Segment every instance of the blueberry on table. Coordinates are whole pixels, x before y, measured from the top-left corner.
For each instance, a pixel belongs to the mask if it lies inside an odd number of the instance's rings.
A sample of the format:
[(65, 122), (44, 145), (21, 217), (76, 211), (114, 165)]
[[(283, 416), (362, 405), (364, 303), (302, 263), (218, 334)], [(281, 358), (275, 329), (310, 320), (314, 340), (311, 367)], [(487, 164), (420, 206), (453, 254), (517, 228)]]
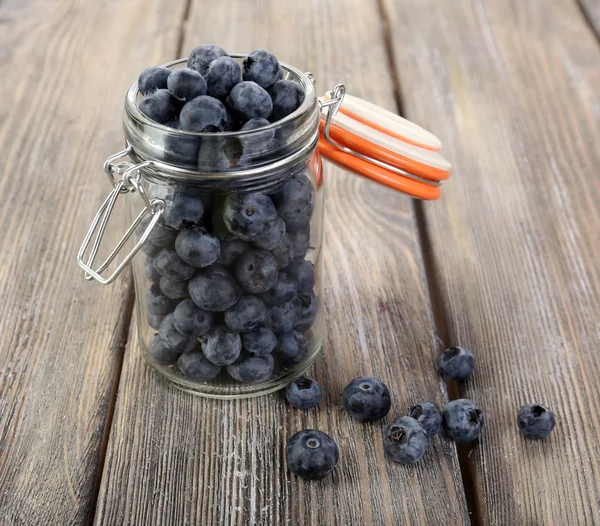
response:
[(241, 296), (242, 292), (234, 277), (228, 270), (217, 267), (209, 267), (195, 275), (190, 281), (188, 287), (190, 295), (195, 304), (202, 309), (215, 312), (223, 312), (235, 304)]
[(200, 309), (191, 299), (185, 299), (178, 304), (173, 312), (173, 323), (176, 329), (182, 334), (190, 336), (200, 336), (205, 334), (212, 327), (214, 320), (214, 313)]
[(207, 359), (212, 363), (216, 365), (223, 366), (231, 364), (240, 356), (241, 348), (241, 340), (239, 334), (232, 331), (227, 327), (222, 325), (218, 325), (213, 327), (202, 339), (201, 344), (202, 350)]
[(220, 57), (228, 55), (226, 51), (220, 47), (215, 45), (201, 45), (192, 49), (188, 57), (188, 66), (194, 69), (200, 73), (204, 74), (210, 63)]
[(216, 264), (223, 267), (231, 267), (235, 262), (249, 247), (248, 242), (241, 240), (230, 234), (221, 237), (220, 240), (221, 252)]
[(305, 257), (307, 253), (309, 248), (310, 238), (310, 231), (308, 227), (306, 229), (289, 232), (289, 236), (293, 247), (293, 255), (294, 259), (301, 259)]
[(188, 286), (188, 282), (186, 281), (172, 280), (164, 277), (160, 277), (159, 286), (162, 293), (169, 298), (176, 300), (184, 299), (189, 297)]
[(418, 421), (411, 417), (401, 417), (387, 425), (383, 433), (384, 452), (393, 460), (400, 463), (407, 464), (413, 463), (419, 460), (425, 453), (429, 445), (429, 438), (427, 433), (423, 427)]
[(221, 101), (207, 95), (203, 95), (195, 98), (186, 103), (181, 110), (179, 118), (182, 130), (196, 132), (220, 132), (224, 130), (227, 122), (227, 110)]
[(173, 350), (167, 347), (162, 340), (159, 335), (155, 335), (148, 349), (149, 355), (153, 361), (160, 365), (171, 365), (175, 363), (181, 355), (180, 351)]
[(287, 231), (305, 230), (309, 225), (314, 207), (315, 193), (315, 189), (308, 177), (302, 173), (298, 173), (288, 179), (279, 191), (271, 196), (272, 199), (276, 206), (278, 214), (285, 220)]
[(196, 337), (192, 336), (192, 337), (181, 334), (175, 327), (173, 321), (173, 313), (172, 313), (165, 316), (159, 327), (159, 336), (166, 347), (175, 351), (184, 352), (193, 350), (197, 344)]
[(337, 463), (339, 456), (338, 447), (331, 437), (324, 433), (316, 430), (306, 429), (297, 433), (286, 441), (286, 463), (288, 470), (300, 477), (307, 479), (322, 479), (331, 473)]
[(438, 433), (442, 424), (442, 415), (436, 404), (429, 402), (420, 402), (409, 409), (408, 416), (416, 420), (421, 424), (429, 437), (431, 437)]
[(190, 265), (199, 268), (206, 267), (213, 264), (218, 259), (220, 252), (220, 244), (218, 239), (209, 234), (207, 230), (203, 227), (197, 225), (186, 228), (179, 233), (175, 242), (175, 248), (177, 253), (181, 259)]
[(164, 319), (165, 315), (166, 314), (156, 314), (148, 313), (147, 316), (147, 320), (150, 327), (156, 330), (158, 330), (163, 319)]
[(176, 304), (176, 302), (164, 295), (161, 291), (159, 285), (155, 283), (147, 290), (146, 297), (146, 301), (148, 312), (156, 315), (160, 314), (164, 315), (174, 311)]
[(517, 417), (517, 424), (520, 431), (525, 437), (533, 439), (540, 439), (549, 436), (555, 425), (555, 418), (554, 414), (547, 406), (540, 404), (526, 404), (519, 409)]
[(162, 276), (172, 280), (177, 280), (182, 281), (190, 279), (195, 273), (196, 269), (182, 260), (176, 252), (168, 249), (164, 249), (154, 258), (154, 267)]
[(475, 362), (475, 358), (471, 351), (468, 350), (461, 347), (451, 347), (443, 352), (439, 357), (438, 362), (439, 369), (442, 375), (449, 379), (459, 381), (464, 380), (470, 376), (474, 368)]
[(301, 332), (306, 332), (314, 325), (318, 309), (318, 300), (312, 291), (309, 293), (298, 293), (298, 297), (300, 305), (300, 312), (294, 328)]
[(201, 351), (193, 351), (180, 354), (177, 361), (177, 366), (183, 375), (194, 380), (204, 382), (212, 380), (219, 374), (221, 367), (210, 362)]
[(301, 362), (308, 356), (308, 341), (304, 336), (296, 331), (290, 331), (290, 332), (278, 335), (277, 344), (273, 352), (280, 358), (284, 366), (290, 366)]
[(224, 56), (216, 59), (209, 64), (204, 75), (207, 83), (208, 95), (217, 98), (226, 98), (235, 85), (242, 81), (242, 73), (240, 65), (232, 58), (228, 56)]
[(297, 286), (295, 281), (290, 276), (283, 272), (279, 272), (277, 280), (274, 286), (266, 292), (262, 293), (258, 296), (264, 304), (271, 307), (289, 302), (293, 299), (297, 292)]
[(260, 327), (249, 332), (241, 334), (242, 347), (247, 352), (256, 356), (263, 356), (271, 353), (274, 349), (277, 343), (277, 338), (271, 330), (265, 327)]
[(168, 79), (167, 85), (168, 89), (172, 96), (181, 101), (187, 102), (201, 95), (206, 95), (207, 91), (207, 83), (204, 77), (194, 69), (189, 68), (181, 68), (173, 70)]
[(138, 89), (142, 95), (147, 95), (150, 93), (159, 89), (166, 89), (167, 87), (168, 78), (172, 72), (169, 68), (153, 66), (145, 69), (140, 75), (138, 81)]
[(227, 367), (228, 374), (235, 380), (242, 383), (255, 383), (265, 381), (271, 377), (274, 369), (274, 359), (270, 354), (260, 356), (244, 353), (242, 353), (238, 359)]
[(165, 202), (165, 207), (162, 218), (163, 222), (168, 226), (174, 229), (178, 230), (198, 224), (202, 219), (204, 211), (204, 207), (201, 199), (197, 196), (175, 193), (166, 197)]
[(289, 302), (271, 307), (268, 314), (268, 325), (276, 334), (287, 333), (293, 330), (300, 314), (300, 302), (298, 298), (294, 296)]
[(308, 293), (314, 288), (315, 282), (315, 278), (314, 265), (311, 261), (299, 259), (296, 259), (288, 266), (283, 270), (296, 281), (297, 285), (298, 291)]
[(229, 194), (226, 198), (223, 205), (223, 220), (229, 232), (243, 240), (250, 241), (259, 238), (268, 234), (275, 228), (278, 218), (273, 202), (267, 195), (256, 192), (251, 193), (239, 194)]
[(273, 54), (266, 50), (262, 49), (252, 51), (243, 62), (243, 80), (248, 81), (253, 81), (263, 88), (268, 88), (283, 77), (283, 72), (277, 59)]
[(294, 247), (292, 239), (287, 231), (283, 236), (279, 244), (275, 248), (270, 251), (276, 261), (278, 269), (282, 269), (288, 266), (293, 261), (294, 257)]
[(161, 277), (159, 273), (156, 270), (153, 265), (153, 257), (147, 257), (145, 261), (145, 274), (148, 280), (152, 282), (158, 282)]
[(484, 422), (484, 417), (482, 411), (474, 401), (466, 399), (458, 399), (448, 403), (443, 412), (443, 426), (446, 433), (450, 438), (457, 442), (466, 442), (475, 440), (479, 435), (482, 429)]
[(291, 80), (279, 80), (268, 89), (272, 99), (272, 111), (268, 118), (272, 123), (282, 119), (295, 111), (301, 105), (304, 100), (305, 94), (301, 85)]
[(260, 249), (267, 250), (271, 250), (275, 248), (281, 241), (286, 231), (285, 222), (279, 217), (277, 217), (274, 228), (272, 228), (270, 232), (263, 236), (259, 237), (253, 239), (252, 242), (254, 246)]
[(370, 377), (360, 377), (351, 381), (346, 387), (343, 392), (342, 399), (342, 404), (345, 410), (354, 418), (362, 422), (379, 420), (387, 415), (391, 406), (390, 394), (388, 388), (381, 380)]
[(294, 407), (300, 409), (308, 409), (319, 405), (322, 395), (321, 387), (315, 379), (306, 376), (302, 376), (295, 379), (287, 386), (285, 394), (288, 403)]
[(265, 306), (260, 299), (255, 296), (246, 295), (241, 297), (236, 304), (225, 311), (224, 316), (225, 323), (229, 328), (235, 332), (247, 332), (255, 329), (264, 321), (267, 311)]
[(278, 273), (276, 260), (270, 253), (265, 251), (252, 249), (241, 255), (236, 262), (234, 269), (235, 276), (240, 286), (249, 292), (254, 293), (259, 293), (267, 291), (273, 287), (277, 281)]
[(180, 108), (180, 103), (174, 98), (167, 89), (159, 89), (144, 96), (139, 103), (139, 108), (142, 113), (152, 120), (158, 123), (165, 123), (175, 118)]
[(242, 81), (234, 86), (227, 99), (227, 103), (234, 113), (245, 120), (249, 120), (253, 118), (268, 118), (272, 111), (273, 105), (271, 97), (267, 91), (254, 82), (248, 81)]

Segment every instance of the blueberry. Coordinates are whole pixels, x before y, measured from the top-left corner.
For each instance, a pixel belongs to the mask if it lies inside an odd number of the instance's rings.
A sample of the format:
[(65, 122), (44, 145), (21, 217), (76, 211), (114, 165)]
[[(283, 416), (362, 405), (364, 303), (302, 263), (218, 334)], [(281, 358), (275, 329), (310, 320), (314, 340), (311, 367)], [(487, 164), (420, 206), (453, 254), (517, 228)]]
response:
[(165, 346), (172, 350), (183, 352), (193, 350), (197, 345), (196, 337), (192, 336), (192, 337), (181, 334), (175, 327), (173, 323), (173, 315), (172, 313), (165, 316), (159, 327), (159, 334), (161, 339)]
[(442, 415), (436, 404), (429, 402), (420, 402), (409, 409), (408, 416), (418, 421), (423, 427), (429, 437), (436, 435), (439, 431), (442, 424)]
[(309, 248), (310, 236), (310, 232), (308, 228), (304, 230), (299, 230), (294, 232), (290, 232), (289, 236), (291, 240), (293, 248), (293, 257), (296, 259), (301, 259), (305, 257), (307, 253)]
[(339, 452), (336, 444), (331, 437), (324, 433), (316, 430), (306, 429), (297, 433), (286, 441), (286, 462), (288, 470), (300, 477), (307, 479), (322, 479), (331, 473), (337, 463), (339, 456)]
[(203, 76), (193, 68), (180, 68), (172, 71), (168, 79), (167, 87), (172, 96), (181, 101), (189, 101), (199, 96), (206, 95), (207, 91), (207, 82)]
[(167, 314), (173, 311), (176, 305), (176, 303), (171, 299), (162, 294), (158, 285), (159, 284), (153, 284), (148, 290), (146, 296), (147, 309), (150, 314)]
[(221, 252), (216, 264), (223, 267), (228, 267), (232, 266), (241, 254), (248, 250), (249, 244), (242, 240), (236, 238), (230, 234), (223, 237), (225, 238), (220, 240)]
[(439, 369), (442, 375), (452, 380), (460, 381), (465, 379), (471, 375), (475, 364), (475, 357), (469, 350), (459, 347), (453, 347), (444, 351), (440, 356), (438, 360)]
[(484, 417), (482, 411), (474, 401), (465, 399), (458, 399), (448, 403), (443, 412), (443, 427), (448, 436), (457, 442), (466, 442), (475, 440), (480, 433), (484, 422)]
[(252, 331), (241, 334), (241, 338), (243, 349), (249, 353), (258, 356), (263, 356), (271, 353), (274, 349), (277, 343), (277, 338), (271, 330), (265, 327), (260, 327)]
[(242, 296), (235, 305), (226, 310), (224, 316), (224, 320), (227, 326), (232, 330), (236, 332), (247, 332), (255, 329), (264, 321), (266, 314), (266, 308), (262, 301), (255, 296)]
[(547, 437), (553, 431), (555, 424), (555, 417), (553, 412), (547, 406), (540, 404), (526, 404), (519, 409), (517, 419), (517, 424), (521, 432), (526, 438), (539, 439)]
[(145, 261), (145, 274), (148, 280), (152, 282), (157, 282), (160, 280), (161, 276), (156, 270), (153, 265), (153, 257), (147, 257)]
[(175, 251), (164, 249), (154, 258), (154, 267), (162, 276), (172, 280), (177, 280), (182, 281), (190, 279), (194, 274), (195, 268), (182, 260)]
[[(154, 246), (164, 248), (172, 248), (174, 245), (175, 239), (177, 235), (177, 231), (164, 224), (160, 219), (154, 226), (150, 232), (146, 242)], [(152, 218), (148, 216), (140, 222), (140, 227), (145, 231)]]
[(241, 295), (241, 290), (232, 274), (228, 270), (217, 267), (209, 267), (190, 280), (189, 287), (189, 293), (195, 304), (202, 309), (215, 312), (222, 312), (234, 305), (238, 300)]
[(178, 235), (175, 242), (175, 248), (179, 256), (182, 260), (191, 265), (198, 268), (206, 267), (214, 263), (218, 259), (220, 252), (220, 244), (218, 239), (210, 235), (205, 228), (198, 226), (192, 226), (181, 231)]
[(275, 259), (269, 252), (254, 249), (246, 252), (239, 257), (234, 268), (234, 274), (239, 284), (247, 291), (253, 293), (258, 293), (267, 291), (275, 285), (278, 275), (277, 265)]
[(303, 361), (308, 356), (308, 342), (303, 335), (295, 331), (290, 332), (278, 335), (277, 342), (274, 352), (281, 360), (285, 366), (294, 365)]
[(380, 380), (370, 377), (360, 377), (351, 381), (346, 387), (343, 392), (342, 399), (342, 405), (351, 416), (360, 421), (373, 421), (378, 420), (386, 416), (390, 410), (391, 404), (390, 394), (386, 385)]
[(267, 50), (259, 49), (250, 53), (243, 62), (243, 79), (246, 81), (253, 81), (263, 88), (268, 88), (283, 77), (283, 72), (276, 57)]
[(299, 292), (310, 292), (314, 288), (315, 282), (314, 264), (310, 261), (306, 260), (295, 260), (283, 270), (296, 281)]
[(282, 119), (296, 110), (302, 103), (305, 96), (304, 91), (301, 85), (291, 80), (279, 80), (269, 88), (269, 92), (272, 99), (272, 111), (268, 118), (272, 122)]
[[(250, 156), (262, 153), (263, 152), (269, 150), (275, 138), (275, 131), (271, 129), (263, 129), (265, 130), (255, 132), (251, 134), (243, 135), (240, 138), (243, 148), (244, 155)], [(240, 129), (241, 132), (259, 130), (271, 124), (269, 121), (263, 118), (252, 118), (245, 123)]]
[(225, 98), (230, 92), (235, 85), (242, 81), (242, 74), (240, 65), (232, 58), (228, 56), (223, 56), (211, 62), (206, 70), (205, 76), (208, 88), (208, 95), (217, 98)]
[(308, 177), (302, 173), (298, 173), (291, 177), (282, 187), (279, 192), (272, 195), (272, 199), (276, 206), (278, 214), (285, 220), (287, 231), (305, 230), (309, 225), (314, 207), (315, 193), (314, 187)]
[(278, 219), (274, 204), (270, 198), (264, 194), (255, 192), (256, 193), (236, 194), (229, 194), (226, 198), (223, 207), (223, 220), (229, 232), (246, 241), (254, 240), (268, 234), (274, 229)]
[(264, 236), (254, 238), (252, 242), (254, 246), (260, 249), (267, 250), (272, 250), (279, 244), (283, 237), (285, 233), (285, 223), (279, 216), (276, 220), (274, 228), (270, 232)]
[[(198, 154), (200, 142), (198, 137), (194, 136), (186, 136), (182, 134), (164, 134), (164, 158), (165, 162), (177, 165), (181, 165), (195, 169), (197, 164)], [(164, 125), (175, 130), (181, 130), (181, 125), (179, 119), (176, 119), (165, 122)]]
[(227, 52), (218, 46), (214, 45), (203, 45), (193, 48), (188, 57), (188, 66), (203, 74), (211, 62), (223, 56), (227, 56)]
[(157, 255), (162, 249), (162, 247), (158, 247), (147, 240), (142, 246), (141, 248), (142, 252), (151, 257), (153, 257)]
[(173, 323), (175, 327), (181, 334), (191, 336), (200, 336), (205, 334), (212, 327), (214, 320), (214, 313), (200, 309), (196, 305), (191, 299), (185, 299), (177, 305), (173, 313)]
[(201, 351), (194, 351), (192, 352), (187, 352), (180, 355), (177, 361), (178, 368), (184, 376), (199, 381), (204, 382), (212, 380), (219, 374), (221, 367), (210, 362)]
[(152, 120), (159, 123), (165, 123), (176, 117), (180, 107), (180, 105), (177, 100), (173, 98), (168, 90), (164, 89), (159, 89), (144, 96), (139, 103), (139, 108), (142, 113)]
[(150, 327), (156, 330), (158, 330), (163, 319), (164, 319), (165, 315), (166, 314), (156, 314), (148, 313), (147, 316), (147, 320)]
[(242, 81), (233, 87), (227, 99), (228, 104), (235, 114), (246, 120), (254, 118), (268, 118), (272, 111), (273, 105), (271, 97), (267, 91), (254, 82), (248, 81)]
[(429, 438), (425, 430), (419, 422), (413, 418), (409, 417), (401, 417), (388, 424), (384, 430), (383, 437), (384, 451), (390, 458), (396, 462), (407, 464), (413, 463), (419, 460), (425, 453), (429, 445)]
[(148, 349), (149, 354), (153, 361), (161, 365), (171, 365), (175, 363), (181, 355), (181, 351), (172, 350), (167, 347), (161, 339), (159, 335), (155, 335)]
[(184, 281), (172, 280), (164, 277), (160, 277), (159, 286), (162, 293), (169, 298), (176, 300), (187, 298), (189, 297), (188, 286), (188, 282)]
[(185, 104), (182, 109), (179, 117), (182, 130), (186, 131), (201, 132), (219, 132), (224, 130), (227, 120), (227, 110), (221, 101), (207, 95), (203, 95), (195, 98)]
[(274, 361), (272, 356), (268, 354), (263, 356), (258, 356), (242, 353), (236, 361), (227, 367), (228, 374), (235, 380), (244, 383), (255, 383), (265, 381), (272, 375), (274, 367)]
[(237, 166), (242, 156), (243, 150), (240, 141), (236, 138), (215, 138), (214, 140), (208, 141), (203, 141), (199, 149), (197, 166), (199, 172), (226, 171)]
[(283, 272), (279, 272), (277, 280), (274, 286), (269, 291), (259, 294), (259, 297), (265, 305), (272, 306), (280, 305), (291, 301), (297, 293), (297, 286), (295, 281)]
[(168, 196), (165, 200), (165, 207), (162, 219), (166, 225), (174, 229), (180, 230), (186, 227), (197, 224), (201, 221), (204, 211), (204, 207), (202, 201), (199, 197), (177, 193)]
[(313, 292), (309, 293), (299, 293), (298, 297), (300, 304), (300, 312), (295, 327), (295, 329), (301, 332), (307, 332), (314, 324), (318, 310), (318, 300)]
[(164, 67), (153, 66), (145, 69), (140, 75), (138, 81), (138, 89), (142, 95), (147, 95), (159, 89), (166, 89), (169, 75), (171, 74), (171, 70)]
[(223, 366), (231, 364), (240, 356), (241, 348), (241, 340), (239, 334), (232, 331), (227, 327), (222, 325), (218, 325), (213, 327), (202, 339), (201, 345), (205, 356), (212, 364)]
[(292, 300), (286, 303), (272, 307), (269, 311), (269, 326), (276, 334), (283, 333), (287, 333), (293, 330), (300, 314), (300, 304), (298, 298), (294, 297)]
[(319, 405), (322, 395), (322, 391), (320, 386), (317, 381), (312, 378), (304, 376), (295, 379), (287, 386), (285, 395), (289, 404), (299, 409), (308, 409)]
[(279, 244), (275, 248), (271, 250), (271, 253), (275, 259), (278, 267), (280, 269), (287, 267), (293, 261), (294, 255), (294, 247), (292, 239), (287, 231), (283, 236)]

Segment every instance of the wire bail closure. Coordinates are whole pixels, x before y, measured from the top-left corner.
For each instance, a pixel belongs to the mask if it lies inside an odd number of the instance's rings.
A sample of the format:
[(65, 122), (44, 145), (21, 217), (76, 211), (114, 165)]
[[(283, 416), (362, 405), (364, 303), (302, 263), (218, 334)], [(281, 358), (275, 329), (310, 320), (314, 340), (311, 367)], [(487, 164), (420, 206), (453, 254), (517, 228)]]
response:
[[(151, 160), (135, 164), (124, 162), (114, 163), (131, 152), (131, 146), (128, 144), (126, 149), (108, 158), (104, 164), (104, 169), (107, 174), (113, 188), (96, 214), (77, 255), (77, 263), (85, 272), (85, 277), (88, 281), (94, 279), (104, 285), (112, 283), (124, 269), (141, 248), (164, 212), (165, 202), (160, 199), (150, 199), (140, 181), (142, 169), (154, 164)], [(140, 195), (145, 206), (102, 264), (94, 271), (93, 264), (98, 251), (110, 217), (119, 195), (129, 193)], [(108, 277), (103, 277), (101, 274), (112, 262), (144, 218), (150, 212), (151, 219), (140, 239), (131, 250)], [(90, 253), (86, 263), (83, 258), (94, 236), (94, 239)], [(115, 173), (123, 176), (118, 182), (115, 177)]]

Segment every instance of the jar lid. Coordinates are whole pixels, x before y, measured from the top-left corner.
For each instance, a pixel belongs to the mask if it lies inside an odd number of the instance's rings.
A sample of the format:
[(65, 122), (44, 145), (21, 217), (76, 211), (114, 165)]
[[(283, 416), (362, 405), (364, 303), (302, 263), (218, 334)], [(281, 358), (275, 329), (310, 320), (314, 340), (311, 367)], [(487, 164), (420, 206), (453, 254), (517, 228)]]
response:
[(344, 85), (337, 85), (334, 90), (320, 98), (321, 115), (319, 149), (322, 155), (331, 161), (351, 171), (414, 197), (429, 200), (438, 199), (441, 195), (440, 184), (449, 178), (451, 165), (438, 151), (442, 145), (437, 137), (414, 123), (376, 105), (356, 97), (346, 94)]

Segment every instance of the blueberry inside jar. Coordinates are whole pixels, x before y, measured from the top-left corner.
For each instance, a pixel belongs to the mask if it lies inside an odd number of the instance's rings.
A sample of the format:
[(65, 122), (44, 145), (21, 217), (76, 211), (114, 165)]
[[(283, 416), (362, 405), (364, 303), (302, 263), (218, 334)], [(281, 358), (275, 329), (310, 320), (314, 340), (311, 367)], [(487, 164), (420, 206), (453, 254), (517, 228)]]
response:
[[(321, 159), (316, 148), (320, 114), (312, 81), (298, 69), (282, 63), (268, 50), (257, 50), (247, 55), (230, 55), (219, 46), (197, 46), (188, 57), (144, 72), (128, 91), (125, 103), (124, 130), (133, 163), (141, 163), (139, 179), (149, 200), (164, 203), (154, 228), (162, 235), (149, 235), (140, 254), (133, 259), (138, 329), (141, 351), (147, 363), (169, 382), (192, 393), (215, 398), (235, 398), (257, 396), (283, 388), (307, 369), (321, 351), (324, 336), (322, 263), (323, 183)], [(129, 199), (131, 221), (139, 214), (141, 200)], [(135, 231), (139, 241), (151, 223), (146, 219)], [(155, 329), (162, 324), (168, 341)], [(157, 315), (155, 304), (164, 306)]]

